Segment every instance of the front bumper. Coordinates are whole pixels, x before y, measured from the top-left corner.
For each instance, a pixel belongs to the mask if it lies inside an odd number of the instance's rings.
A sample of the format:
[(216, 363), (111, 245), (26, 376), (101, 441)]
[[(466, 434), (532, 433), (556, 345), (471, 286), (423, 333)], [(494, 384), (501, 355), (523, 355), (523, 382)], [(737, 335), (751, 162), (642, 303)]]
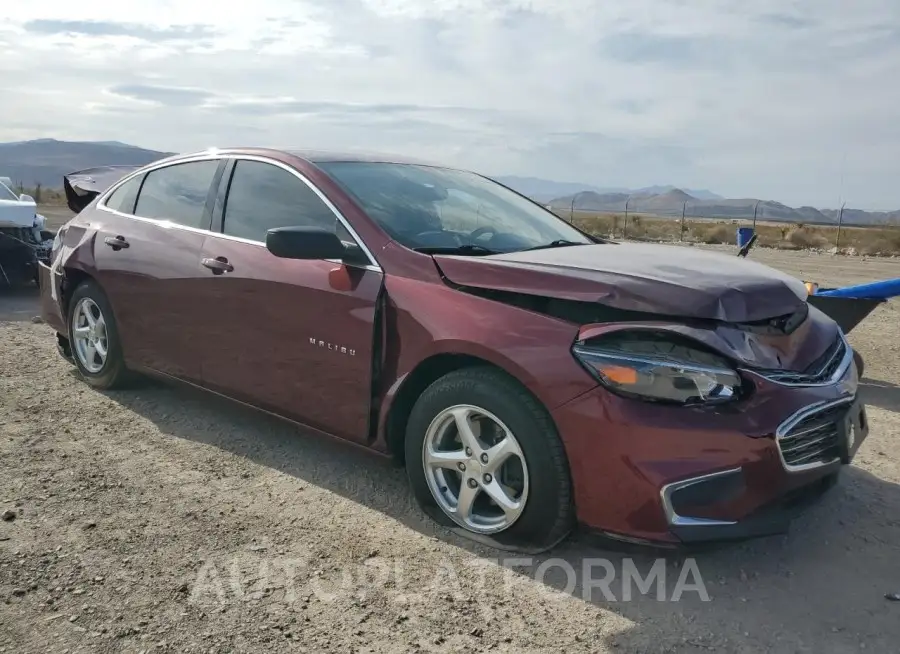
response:
[(578, 519), (588, 529), (621, 540), (663, 545), (744, 539), (786, 532), (792, 520), (833, 485), (842, 466), (850, 462), (869, 431), (864, 407), (855, 396), (859, 373), (852, 362), (842, 377), (832, 384), (813, 387), (789, 386), (758, 379), (755, 395), (740, 406), (691, 408), (654, 405), (622, 398), (598, 388), (557, 409), (554, 413), (571, 466)]

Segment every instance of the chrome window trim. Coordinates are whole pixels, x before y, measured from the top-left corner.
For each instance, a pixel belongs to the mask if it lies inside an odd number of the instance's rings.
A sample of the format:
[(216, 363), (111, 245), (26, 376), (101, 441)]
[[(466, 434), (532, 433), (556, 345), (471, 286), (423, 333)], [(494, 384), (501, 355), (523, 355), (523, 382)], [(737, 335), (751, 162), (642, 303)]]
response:
[(671, 502), (671, 495), (676, 491), (708, 480), (741, 472), (742, 467), (736, 467), (678, 481), (664, 485), (660, 491), (662, 506), (669, 526), (683, 527), (706, 526), (730, 526), (738, 523), (734, 521), (726, 521), (713, 519), (684, 516), (679, 515), (674, 509)]
[[(120, 187), (132, 179), (141, 175), (166, 167), (186, 163), (209, 160), (218, 160), (229, 157), (228, 155), (212, 151), (203, 153), (199, 153), (174, 160), (168, 158), (149, 164), (131, 172), (111, 186), (100, 195), (97, 201), (97, 207), (114, 213), (120, 215), (130, 217), (138, 217), (131, 214), (125, 214), (109, 208), (106, 206), (106, 202), (110, 196)], [(148, 218), (144, 220), (155, 220)], [(164, 221), (154, 221), (157, 222), (166, 222)]]
[(369, 263), (364, 265), (346, 263), (339, 259), (325, 259), (330, 263), (352, 266), (380, 273), (384, 272), (375, 257), (349, 222), (331, 201), (310, 181), (302, 173), (282, 162), (260, 155), (230, 154), (211, 151), (181, 158), (175, 161), (167, 160), (148, 165), (131, 173), (103, 192), (98, 201), (97, 208), (124, 218), (128, 218), (156, 225), (166, 229), (178, 229), (212, 236), (265, 248), (265, 242), (228, 235), (221, 232), (187, 226), (167, 220), (161, 220), (123, 213), (105, 206), (106, 201), (112, 193), (130, 180), (140, 175), (171, 166), (202, 161), (228, 159), (254, 161), (273, 165), (287, 171), (309, 187), (330, 210), (355, 241), (356, 245), (364, 252)]
[(791, 473), (799, 473), (835, 465), (840, 462), (839, 456), (829, 461), (820, 461), (806, 464), (796, 465), (789, 465), (784, 458), (780, 442), (794, 426), (806, 418), (826, 410), (847, 404), (852, 404), (856, 398), (855, 394), (831, 400), (819, 402), (800, 409), (786, 419), (776, 428), (775, 439), (780, 461), (785, 470)]

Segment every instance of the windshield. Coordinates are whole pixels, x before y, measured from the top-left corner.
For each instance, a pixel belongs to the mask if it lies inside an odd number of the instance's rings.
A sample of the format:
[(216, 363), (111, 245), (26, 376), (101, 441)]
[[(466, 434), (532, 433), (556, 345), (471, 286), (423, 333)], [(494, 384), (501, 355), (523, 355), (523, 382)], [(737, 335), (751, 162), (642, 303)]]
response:
[(594, 242), (549, 211), (490, 180), (470, 172), (412, 164), (357, 162), (323, 162), (316, 164), (354, 197), (368, 214), (394, 239), (406, 247), (421, 250), (451, 250), (462, 248), (462, 253), (485, 254), (514, 251), (565, 244), (589, 244)]
[(19, 200), (18, 196), (1, 181), (0, 182), (0, 200), (8, 200), (17, 201)]

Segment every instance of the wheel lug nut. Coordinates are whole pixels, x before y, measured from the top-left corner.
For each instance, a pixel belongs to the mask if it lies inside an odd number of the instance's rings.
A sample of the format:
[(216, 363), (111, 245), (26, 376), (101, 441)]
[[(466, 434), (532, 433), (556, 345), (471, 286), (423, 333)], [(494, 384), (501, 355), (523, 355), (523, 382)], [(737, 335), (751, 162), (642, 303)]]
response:
[(474, 478), (470, 478), (467, 483), (470, 488), (474, 488), (477, 487), (477, 482)]
[(480, 458), (482, 463), (485, 464), (487, 464), (489, 460), (488, 455), (486, 454), (482, 454)]
[(460, 471), (465, 471), (466, 469), (466, 467), (464, 463), (460, 463), (459, 462), (458, 467)]
[(492, 475), (490, 474), (486, 474), (484, 476), (483, 475), (484, 483), (489, 484), (492, 482)]
[(465, 448), (465, 453), (467, 456), (471, 456), (473, 452), (472, 452), (471, 448), (467, 448), (469, 447)]

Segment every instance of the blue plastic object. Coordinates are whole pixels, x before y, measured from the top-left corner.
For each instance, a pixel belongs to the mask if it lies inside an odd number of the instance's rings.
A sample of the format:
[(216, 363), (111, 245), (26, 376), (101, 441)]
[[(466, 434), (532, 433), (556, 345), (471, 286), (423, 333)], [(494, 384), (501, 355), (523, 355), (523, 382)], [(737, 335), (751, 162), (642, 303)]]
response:
[(749, 242), (753, 235), (755, 230), (751, 227), (739, 227), (737, 230), (736, 243), (739, 248), (744, 246)]
[(900, 278), (892, 279), (869, 283), (865, 284), (834, 289), (821, 289), (816, 292), (816, 296), (868, 299), (889, 299), (895, 297), (900, 296)]

